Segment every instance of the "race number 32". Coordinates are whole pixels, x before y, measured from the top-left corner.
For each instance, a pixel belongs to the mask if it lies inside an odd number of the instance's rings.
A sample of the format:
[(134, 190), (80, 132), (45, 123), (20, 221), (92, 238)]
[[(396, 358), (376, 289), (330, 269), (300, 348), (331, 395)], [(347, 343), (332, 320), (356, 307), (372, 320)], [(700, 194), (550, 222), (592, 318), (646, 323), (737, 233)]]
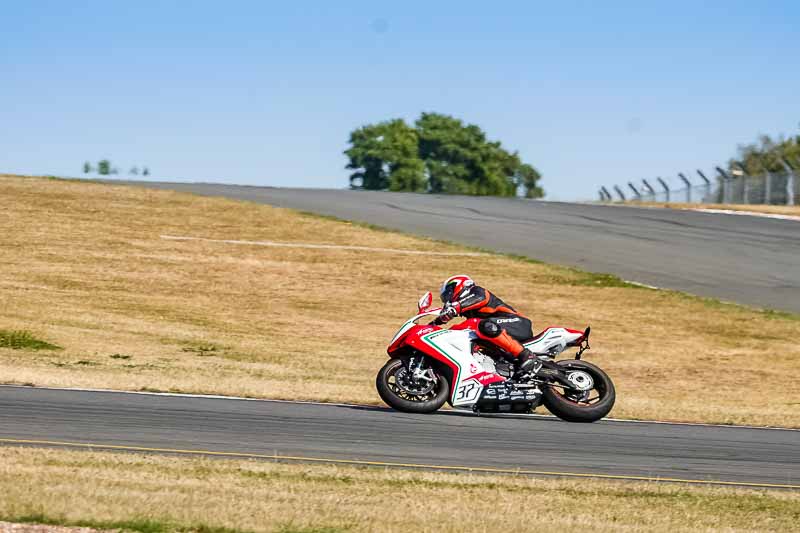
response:
[(470, 381), (458, 387), (456, 394), (455, 402), (467, 402), (474, 401), (477, 397), (479, 393), (481, 387), (477, 385), (474, 381)]

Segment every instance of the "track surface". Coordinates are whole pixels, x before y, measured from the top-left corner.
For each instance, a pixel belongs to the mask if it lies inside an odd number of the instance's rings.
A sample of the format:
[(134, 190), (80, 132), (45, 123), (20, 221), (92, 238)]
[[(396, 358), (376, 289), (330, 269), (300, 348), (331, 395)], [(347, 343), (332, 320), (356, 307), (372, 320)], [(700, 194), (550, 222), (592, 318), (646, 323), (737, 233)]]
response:
[(441, 413), (430, 415), (407, 415), (383, 408), (130, 394), (121, 393), (0, 387), (0, 440), (39, 440), (107, 445), (369, 461), (445, 466), (462, 466), (558, 473), (580, 473), (787, 485), (800, 489), (800, 431), (602, 421), (591, 425), (573, 424), (550, 418), (505, 418)]
[(765, 218), (661, 209), (541, 202), (511, 199), (340, 190), (294, 189), (207, 184), (125, 182), (138, 185), (253, 201), (314, 212), (429, 236), (599, 272), (615, 274), (627, 280), (755, 306), (800, 312), (800, 222)]

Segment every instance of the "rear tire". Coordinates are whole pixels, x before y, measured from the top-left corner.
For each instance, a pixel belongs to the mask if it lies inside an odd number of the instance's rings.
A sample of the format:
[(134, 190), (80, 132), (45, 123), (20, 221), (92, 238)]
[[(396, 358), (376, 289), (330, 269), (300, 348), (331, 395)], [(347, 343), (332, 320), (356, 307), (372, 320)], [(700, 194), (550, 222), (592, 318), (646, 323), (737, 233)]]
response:
[(390, 359), (379, 371), (376, 378), (376, 388), (382, 400), (391, 407), (401, 412), (416, 413), (429, 413), (434, 412), (441, 408), (447, 400), (450, 388), (449, 383), (445, 376), (437, 373), (438, 380), (434, 389), (433, 397), (426, 400), (414, 401), (400, 397), (390, 386), (390, 378), (405, 365), (402, 359)]
[(593, 364), (579, 360), (562, 360), (557, 363), (567, 372), (571, 369), (580, 370), (589, 374), (594, 382), (594, 387), (600, 394), (600, 398), (596, 403), (588, 404), (582, 404), (566, 398), (558, 389), (548, 386), (543, 389), (543, 403), (549, 411), (565, 421), (589, 423), (602, 419), (611, 411), (615, 402), (615, 387), (609, 376), (602, 370)]

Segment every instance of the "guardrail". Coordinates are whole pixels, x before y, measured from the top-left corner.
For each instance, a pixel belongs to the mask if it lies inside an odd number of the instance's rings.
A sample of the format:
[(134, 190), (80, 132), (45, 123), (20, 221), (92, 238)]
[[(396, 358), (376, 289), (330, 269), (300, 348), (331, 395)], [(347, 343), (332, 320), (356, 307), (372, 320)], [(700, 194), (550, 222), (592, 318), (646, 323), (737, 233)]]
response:
[(650, 180), (642, 179), (639, 186), (630, 180), (627, 184), (610, 186), (614, 193), (604, 186), (600, 187), (598, 195), (601, 202), (623, 202), (632, 201), (678, 203), (753, 204), (792, 205), (800, 205), (800, 162), (782, 161), (783, 170), (779, 172), (764, 172), (759, 175), (748, 175), (743, 167), (738, 165), (732, 170), (725, 170), (720, 167), (715, 167), (715, 172), (710, 179), (702, 170), (696, 170), (697, 177), (693, 181), (683, 173), (679, 172), (676, 179), (666, 179), (659, 177)]

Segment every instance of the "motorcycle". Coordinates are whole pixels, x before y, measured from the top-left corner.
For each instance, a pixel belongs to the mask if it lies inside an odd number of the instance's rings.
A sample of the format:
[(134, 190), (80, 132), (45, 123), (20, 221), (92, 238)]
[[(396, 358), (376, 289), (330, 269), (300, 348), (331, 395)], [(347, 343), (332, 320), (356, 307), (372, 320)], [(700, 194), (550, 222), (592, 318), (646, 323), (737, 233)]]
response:
[[(563, 420), (574, 422), (594, 422), (606, 416), (615, 403), (615, 387), (609, 376), (598, 367), (581, 359), (583, 353), (589, 349), (590, 327), (582, 331), (559, 327), (549, 327), (529, 340), (522, 342), (523, 346), (541, 358), (544, 366), (536, 373), (516, 376), (515, 358), (482, 341), (476, 333), (479, 319), (469, 319), (445, 329), (434, 320), (427, 324), (417, 323), (427, 317), (438, 316), (442, 308), (431, 308), (432, 294), (428, 291), (418, 302), (418, 314), (407, 321), (393, 338), (387, 350), (390, 358), (376, 376), (376, 388), (383, 401), (395, 410), (413, 413), (432, 413), (448, 403), (455, 409), (470, 409), (476, 413), (506, 412), (529, 413), (541, 405)], [(579, 349), (573, 359), (554, 360), (558, 355), (572, 347)]]

